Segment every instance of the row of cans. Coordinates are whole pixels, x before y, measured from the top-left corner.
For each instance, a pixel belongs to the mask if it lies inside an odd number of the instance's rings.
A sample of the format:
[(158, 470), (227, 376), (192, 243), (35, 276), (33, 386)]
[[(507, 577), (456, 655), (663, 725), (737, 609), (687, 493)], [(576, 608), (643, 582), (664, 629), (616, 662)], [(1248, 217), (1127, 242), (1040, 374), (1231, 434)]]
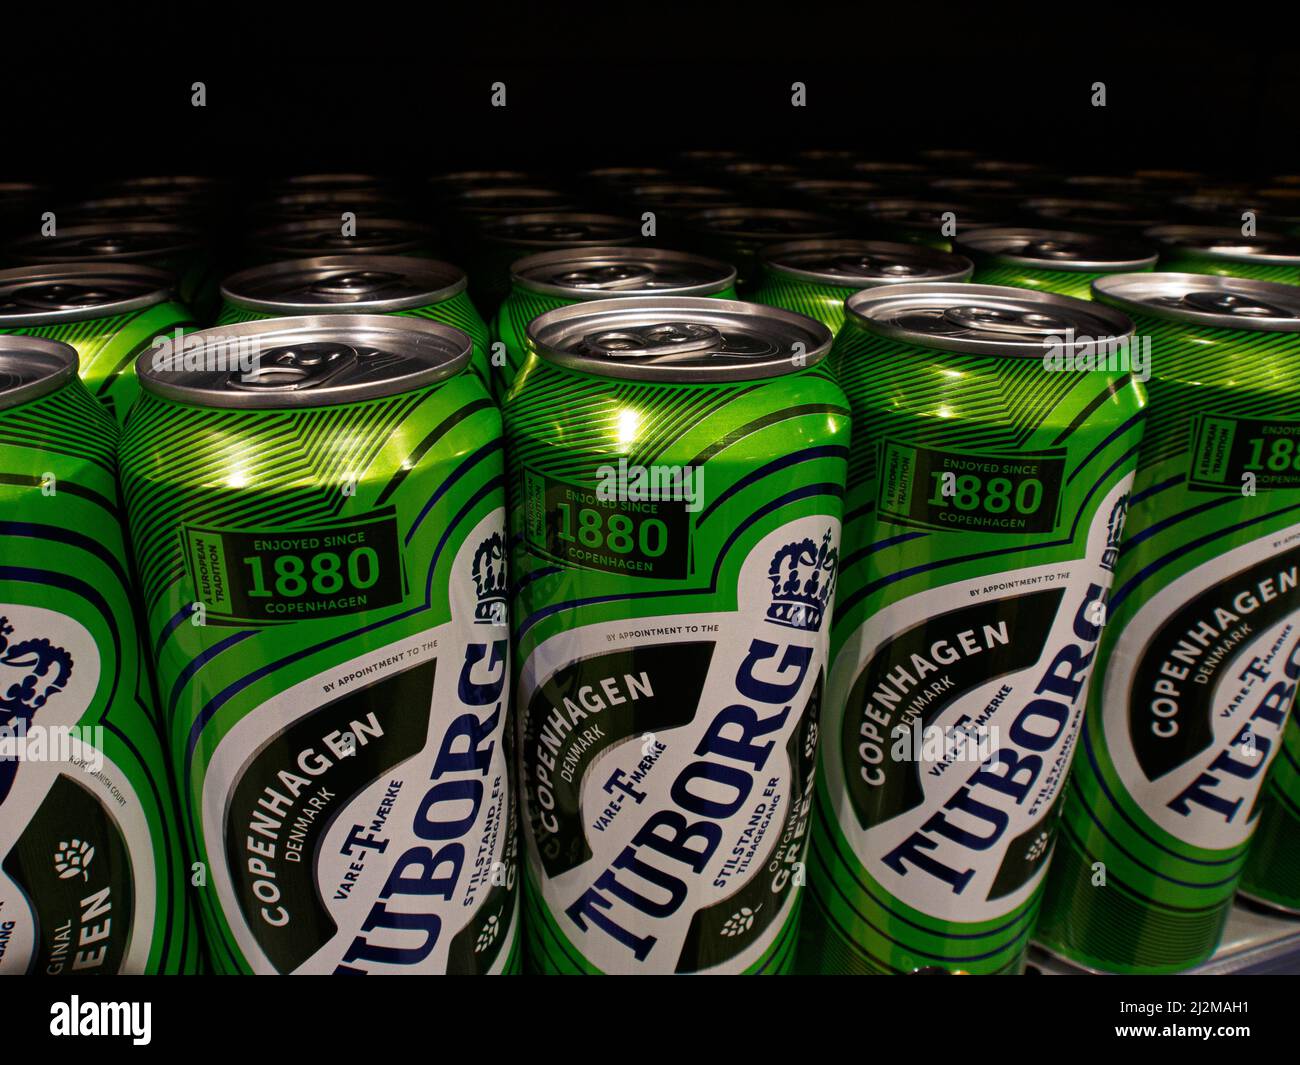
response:
[[(197, 900), (213, 965), (226, 972), (515, 971), (524, 937), (532, 967), (545, 972), (1018, 971), (1030, 938), (1096, 969), (1182, 970), (1212, 953), (1243, 868), (1248, 894), (1296, 909), (1295, 726), (1285, 727), (1296, 682), (1297, 399), (1286, 378), (1300, 320), (1300, 287), (1206, 273), (1150, 273), (1151, 256), (1106, 258), (1092, 236), (1058, 231), (958, 253), (858, 240), (764, 251), (767, 286), (734, 300), (735, 265), (650, 248), (563, 249), (514, 264), (515, 288), (490, 329), (444, 263), (352, 258), (264, 267), (225, 281), (225, 325), (193, 333), (192, 318), (145, 326), (94, 372), (89, 330), (72, 319), (34, 322), (3, 341), (6, 533), (0, 578), (7, 726), (100, 726), (73, 764), (8, 761), (5, 831), (0, 967), (189, 971), (197, 946), (185, 899)], [(986, 252), (1021, 275), (965, 281)]]

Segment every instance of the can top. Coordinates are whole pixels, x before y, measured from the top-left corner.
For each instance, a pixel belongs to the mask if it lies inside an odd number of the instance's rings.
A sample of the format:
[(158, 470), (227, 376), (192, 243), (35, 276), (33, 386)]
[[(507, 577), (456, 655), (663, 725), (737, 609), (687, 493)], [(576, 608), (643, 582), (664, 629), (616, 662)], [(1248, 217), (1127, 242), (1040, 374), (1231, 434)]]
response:
[(250, 268), (225, 278), (221, 291), (223, 299), (244, 309), (271, 314), (298, 314), (316, 312), (387, 313), (439, 303), (466, 289), (467, 280), (463, 271), (450, 264), (436, 260), (403, 256), (327, 256), (283, 261)]
[(790, 163), (756, 160), (740, 160), (724, 164), (721, 169), (729, 176), (744, 181), (752, 181), (782, 183), (798, 179), (807, 175), (802, 169)]
[(427, 228), (415, 222), (397, 219), (366, 217), (358, 220), (356, 236), (342, 235), (338, 219), (316, 219), (278, 224), (258, 230), (251, 236), (251, 243), (258, 249), (272, 255), (293, 256), (347, 253), (352, 254), (398, 254), (422, 250), (430, 245), (431, 235)]
[(789, 187), (791, 191), (804, 197), (817, 207), (840, 211), (858, 209), (863, 203), (882, 195), (883, 189), (878, 183), (863, 179), (815, 178), (793, 182)]
[(480, 217), (504, 216), (535, 212), (571, 209), (574, 205), (574, 199), (569, 195), (556, 189), (537, 186), (509, 184), (498, 186), (482, 186), (463, 189), (451, 196), (450, 207), (452, 211)]
[(176, 282), (171, 273), (139, 265), (123, 263), (71, 263), (59, 265), (24, 267), (0, 271), (0, 327), (22, 328), (29, 326), (81, 321), (112, 316), (148, 307), (171, 298)]
[(631, 203), (643, 203), (650, 208), (662, 210), (697, 210), (736, 202), (738, 197), (733, 191), (721, 187), (674, 181), (637, 185), (628, 190), (623, 198)]
[(779, 273), (807, 281), (843, 287), (859, 288), (918, 281), (964, 281), (970, 277), (974, 266), (967, 258), (914, 244), (853, 239), (784, 242), (766, 247), (760, 258), (764, 266)]
[(873, 200), (863, 205), (864, 212), (868, 219), (900, 227), (905, 230), (926, 231), (936, 231), (943, 221), (943, 216), (949, 212), (955, 213), (959, 230), (972, 226), (986, 226), (1003, 224), (1005, 219), (994, 214), (984, 207), (973, 207), (965, 203), (943, 200), (918, 200), (903, 198), (886, 198)]
[(185, 226), (167, 223), (124, 221), (79, 225), (62, 228), (53, 237), (32, 234), (19, 238), (10, 245), (10, 251), (21, 260), (38, 263), (90, 261), (146, 261), (171, 254), (191, 252), (201, 247), (202, 239), (198, 231)]
[(44, 338), (22, 335), (0, 336), (0, 411), (24, 404), (54, 391), (76, 376), (78, 369), (78, 356), (76, 350), (68, 344)]
[(1063, 184), (1073, 189), (1079, 189), (1087, 191), (1098, 191), (1131, 195), (1140, 193), (1146, 186), (1142, 179), (1136, 176), (1126, 175), (1094, 174), (1064, 176)]
[(202, 215), (203, 207), (200, 201), (188, 196), (172, 193), (132, 193), (79, 201), (55, 210), (57, 215), (70, 217), (80, 222), (99, 222), (142, 221), (163, 219), (169, 221), (194, 219)]
[(980, 176), (937, 177), (928, 184), (930, 188), (946, 196), (951, 195), (984, 199), (1008, 200), (1022, 198), (1025, 193), (1025, 187), (1022, 182), (1007, 178)]
[(278, 194), (254, 203), (250, 208), (250, 214), (271, 221), (326, 218), (335, 219), (345, 210), (388, 215), (400, 214), (404, 207), (385, 191), (366, 188), (327, 188)]
[(1300, 241), (1273, 234), (1259, 234), (1249, 237), (1243, 236), (1238, 228), (1171, 225), (1155, 227), (1146, 231), (1146, 235), (1166, 247), (1180, 251), (1192, 252), (1204, 258), (1231, 262), (1287, 265), (1300, 267)]
[(954, 248), (969, 254), (990, 257), (1001, 263), (1009, 263), (1042, 269), (1081, 272), (1128, 272), (1148, 269), (1155, 265), (1158, 255), (1144, 243), (1112, 236), (1028, 227), (990, 227), (967, 232), (954, 239)]
[(113, 183), (111, 187), (135, 193), (178, 195), (193, 197), (209, 193), (221, 187), (221, 180), (213, 176), (190, 174), (180, 175), (146, 175), (130, 177)]
[(514, 246), (546, 248), (551, 247), (593, 246), (628, 243), (639, 239), (640, 230), (633, 221), (615, 215), (561, 212), (537, 212), (505, 216), (486, 223), (481, 234), (483, 239)]
[(311, 188), (316, 189), (375, 188), (390, 184), (388, 180), (379, 175), (367, 173), (343, 172), (322, 172), (290, 175), (279, 179), (278, 184), (284, 187), (298, 189)]
[(546, 360), (569, 368), (608, 377), (685, 384), (739, 381), (772, 377), (795, 372), (820, 361), (829, 349), (832, 337), (828, 328), (819, 322), (785, 310), (736, 301), (693, 297), (644, 297), (580, 303), (549, 311), (535, 318), (527, 328), (530, 349)]
[(587, 170), (582, 176), (588, 181), (609, 186), (633, 186), (669, 180), (676, 176), (674, 172), (665, 168), (650, 166), (608, 166)]
[(852, 171), (871, 176), (890, 175), (901, 176), (922, 175), (930, 173), (930, 167), (919, 162), (905, 161), (871, 160), (865, 160), (852, 164)]
[(1095, 303), (1050, 293), (1000, 286), (944, 283), (917, 283), (865, 290), (854, 295), (845, 303), (850, 319), (870, 333), (927, 348), (997, 356), (1042, 357), (1048, 344), (1069, 348), (1071, 335), (1080, 344), (1132, 334), (1134, 326), (1126, 315)]
[(1027, 211), (1045, 218), (1076, 225), (1144, 230), (1161, 223), (1161, 210), (1147, 203), (1050, 196), (1028, 199), (1024, 205)]
[(699, 230), (710, 234), (742, 240), (770, 241), (779, 239), (833, 237), (841, 234), (845, 228), (835, 219), (816, 212), (795, 209), (741, 206), (732, 206), (704, 210), (691, 215), (688, 221)]
[(468, 188), (506, 185), (511, 184), (535, 184), (534, 176), (522, 171), (501, 169), (489, 170), (475, 170), (471, 169), (442, 173), (429, 178), (433, 187), (453, 192)]
[(704, 296), (723, 291), (735, 283), (736, 269), (730, 265), (695, 254), (647, 247), (613, 247), (565, 249), (537, 254), (516, 261), (511, 268), (512, 282), (529, 291), (581, 300), (594, 300), (616, 296)]
[(190, 333), (141, 354), (136, 362), (136, 373), (144, 390), (176, 402), (197, 406), (244, 409), (269, 409), (331, 406), (389, 396), (424, 387), (450, 377), (470, 363), (471, 339), (462, 331), (428, 319), (383, 315), (332, 314), (257, 320)]
[(1300, 286), (1251, 279), (1202, 274), (1161, 272), (1119, 275), (1093, 281), (1094, 298), (1129, 313), (1140, 313), (1159, 318), (1220, 328), (1272, 332), (1300, 332)]

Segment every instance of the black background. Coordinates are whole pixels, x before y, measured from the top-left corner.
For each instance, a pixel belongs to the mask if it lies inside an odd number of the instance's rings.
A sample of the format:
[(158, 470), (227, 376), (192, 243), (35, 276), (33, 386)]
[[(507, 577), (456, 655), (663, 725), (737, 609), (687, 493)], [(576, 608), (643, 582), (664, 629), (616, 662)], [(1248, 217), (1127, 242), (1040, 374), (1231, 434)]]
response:
[[(7, 178), (38, 177), (76, 183), (131, 173), (201, 172), (243, 177), (340, 168), (417, 175), (494, 162), (542, 172), (613, 163), (655, 164), (683, 147), (739, 147), (775, 160), (800, 147), (851, 147), (883, 161), (926, 147), (971, 147), (990, 157), (1029, 158), (1080, 173), (1128, 171), (1140, 166), (1181, 166), (1254, 179), (1299, 168), (1300, 64), (1292, 17), (1261, 4), (1237, 9), (1188, 4), (1112, 10), (1100, 5), (953, 6), (897, 2), (838, 6), (756, 3), (711, 7), (533, 5), (522, 11), (504, 5), (317, 5), (286, 13), (222, 7), (122, 8), (90, 25), (78, 11), (59, 9), (54, 27), (24, 29), (9, 15), (0, 79)], [(790, 107), (791, 82), (807, 84), (807, 108)], [(508, 107), (490, 107), (492, 82), (506, 82)], [(207, 84), (207, 108), (189, 104), (194, 81)], [(1093, 82), (1106, 83), (1107, 107), (1090, 106)]]

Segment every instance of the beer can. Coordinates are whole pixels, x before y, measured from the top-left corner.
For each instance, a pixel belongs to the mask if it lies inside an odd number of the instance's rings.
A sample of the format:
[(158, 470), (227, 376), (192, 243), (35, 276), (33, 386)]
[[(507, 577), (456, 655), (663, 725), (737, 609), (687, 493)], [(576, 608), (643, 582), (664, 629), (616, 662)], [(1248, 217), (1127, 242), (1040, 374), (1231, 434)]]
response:
[(1107, 234), (1075, 232), (1027, 227), (996, 227), (975, 230), (957, 237), (954, 248), (975, 263), (973, 281), (979, 284), (1004, 285), (1054, 293), (1081, 299), (1090, 299), (1092, 281), (1110, 274), (1149, 271), (1155, 267), (1157, 258), (1154, 247), (1142, 240)]
[(1153, 227), (1145, 235), (1159, 245), (1161, 259), (1158, 269), (1163, 271), (1249, 278), (1288, 284), (1300, 284), (1300, 239), (1267, 233), (1244, 236), (1239, 228), (1178, 225)]

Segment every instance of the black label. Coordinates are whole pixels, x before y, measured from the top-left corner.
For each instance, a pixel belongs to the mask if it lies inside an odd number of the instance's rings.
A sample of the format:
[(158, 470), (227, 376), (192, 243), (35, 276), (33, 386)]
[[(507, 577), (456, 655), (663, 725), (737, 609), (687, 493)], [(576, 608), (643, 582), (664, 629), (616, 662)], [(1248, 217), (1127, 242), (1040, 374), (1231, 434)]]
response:
[(60, 975), (116, 974), (120, 970), (130, 938), (134, 914), (133, 862), (119, 827), (93, 793), (67, 776), (59, 775), (4, 862), (4, 871), (21, 887), (35, 912), (37, 948), (28, 971), (33, 974)]
[(1300, 487), (1300, 421), (1248, 419), (1219, 415), (1201, 415), (1193, 426), (1193, 443), (1188, 488), (1200, 491), (1225, 491), (1241, 492), (1245, 486), (1260, 491)]
[[(531, 696), (524, 725), (523, 779), (535, 841), (547, 876), (555, 878), (592, 857), (581, 802), (583, 777), (603, 751), (624, 740), (684, 725), (694, 718), (714, 650), (713, 642), (683, 642), (624, 650), (581, 660), (558, 671)], [(640, 787), (639, 769), (603, 783), (614, 807), (636, 801), (628, 796)], [(606, 814), (587, 810), (587, 820), (598, 825)], [(645, 757), (653, 761), (654, 750)]]
[(307, 528), (263, 530), (219, 529), (185, 526), (182, 531), (183, 550), (196, 598), (204, 604), (209, 620), (272, 623), (334, 617), (391, 606), (403, 600), (401, 552), (394, 508), (386, 508), (340, 524)]
[(1061, 449), (1002, 456), (931, 449), (888, 440), (880, 444), (878, 506), (882, 517), (895, 523), (943, 530), (1018, 534), (1051, 532), (1057, 524), (1066, 453)]
[[(992, 679), (1028, 668), (1040, 660), (1065, 590), (1055, 588), (1011, 598), (992, 599), (929, 618), (881, 644), (854, 683), (846, 705), (840, 740), (846, 768), (846, 786), (857, 817), (864, 830), (918, 807), (924, 800), (922, 773), (926, 770), (917, 750), (912, 759), (893, 759), (891, 752), (899, 738), (896, 729), (928, 728), (948, 706)], [(979, 707), (965, 727), (980, 728)]]
[[(678, 580), (687, 577), (691, 521), (686, 499), (639, 499), (643, 489), (632, 480), (616, 487), (619, 498), (602, 498), (606, 493), (551, 478), (531, 470), (524, 471), (525, 531), (529, 545), (539, 554), (573, 566), (656, 579)], [(669, 474), (654, 474), (662, 478), (661, 491), (671, 491)]]
[(1210, 748), (1214, 741), (1215, 689), (1226, 672), (1244, 684), (1250, 679), (1236, 663), (1262, 632), (1300, 608), (1297, 581), (1300, 577), (1300, 549), (1299, 545), (1231, 575), (1196, 595), (1165, 621), (1142, 650), (1129, 691), (1130, 736), (1137, 761), (1148, 780), (1156, 780)]
[[(279, 973), (293, 972), (334, 936), (337, 928), (321, 897), (336, 887), (318, 883), (317, 851), (334, 819), (374, 780), (423, 749), (428, 735), (436, 661), (431, 660), (350, 693), (305, 715), (271, 738), (246, 763), (232, 789), (225, 819), (226, 855), (240, 909), (266, 955)], [(385, 861), (375, 849), (357, 846), (351, 856), (360, 863)], [(376, 884), (383, 880), (383, 869), (368, 870)]]

